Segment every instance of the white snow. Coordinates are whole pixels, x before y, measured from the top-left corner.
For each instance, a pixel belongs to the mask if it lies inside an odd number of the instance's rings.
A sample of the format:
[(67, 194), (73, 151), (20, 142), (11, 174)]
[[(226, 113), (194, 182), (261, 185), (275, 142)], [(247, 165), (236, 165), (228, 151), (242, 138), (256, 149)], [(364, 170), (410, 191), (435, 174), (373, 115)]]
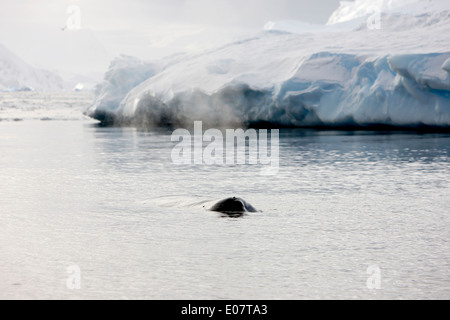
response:
[(418, 0), (378, 1), (381, 11), (381, 30), (368, 30), (365, 18), (366, 10), (373, 1), (358, 0), (350, 3), (344, 3), (331, 17), (327, 26), (317, 26), (296, 22), (269, 22), (261, 34), (198, 55), (173, 57), (170, 63), (163, 61), (158, 66), (127, 58), (113, 62), (95, 103), (86, 113), (100, 120), (109, 119), (121, 123), (149, 126), (167, 125), (190, 126), (196, 119), (212, 126), (266, 123), (273, 125), (292, 126), (388, 125), (399, 126), (450, 126), (450, 14), (448, 1), (426, 1)]
[(328, 25), (340, 23), (353, 20), (371, 15), (377, 12), (380, 12), (388, 14), (397, 13), (397, 14), (418, 15), (431, 12), (441, 12), (446, 10), (450, 10), (450, 2), (447, 0), (356, 0), (354, 1), (341, 1), (340, 6), (330, 17), (327, 23)]
[(0, 91), (26, 91), (35, 90), (40, 91), (45, 90), (50, 91), (61, 90), (64, 88), (63, 81), (60, 77), (49, 71), (35, 68), (25, 62), (9, 50), (4, 46), (0, 44)]

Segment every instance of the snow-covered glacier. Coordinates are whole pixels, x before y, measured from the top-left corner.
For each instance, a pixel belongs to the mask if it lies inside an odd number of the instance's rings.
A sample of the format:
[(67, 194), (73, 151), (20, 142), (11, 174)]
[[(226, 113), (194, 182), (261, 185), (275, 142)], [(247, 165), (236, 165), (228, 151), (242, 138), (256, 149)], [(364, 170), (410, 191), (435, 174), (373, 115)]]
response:
[[(293, 22), (268, 23), (260, 34), (196, 55), (181, 55), (165, 59), (157, 63), (148, 63), (125, 57), (113, 62), (94, 104), (87, 110), (87, 114), (106, 123), (142, 126), (190, 126), (196, 120), (202, 120), (207, 126), (250, 126), (257, 125), (299, 127), (332, 126), (364, 126), (383, 125), (405, 127), (450, 127), (450, 3), (438, 0), (434, 2), (419, 0), (382, 0), (376, 1), (358, 0), (351, 3), (343, 2), (325, 27)], [(371, 28), (367, 21), (374, 18), (379, 19), (379, 28)], [(373, 6), (378, 2), (379, 16), (374, 16)]]

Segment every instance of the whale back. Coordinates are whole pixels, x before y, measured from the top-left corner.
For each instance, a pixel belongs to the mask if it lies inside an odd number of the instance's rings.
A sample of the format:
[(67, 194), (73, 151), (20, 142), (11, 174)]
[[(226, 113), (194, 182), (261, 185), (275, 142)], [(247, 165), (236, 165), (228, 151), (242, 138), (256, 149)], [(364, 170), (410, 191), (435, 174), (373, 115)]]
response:
[(236, 213), (255, 212), (259, 212), (255, 208), (244, 200), (240, 198), (232, 197), (234, 198), (228, 198), (221, 201), (220, 201), (213, 206), (210, 210), (213, 211), (225, 213)]

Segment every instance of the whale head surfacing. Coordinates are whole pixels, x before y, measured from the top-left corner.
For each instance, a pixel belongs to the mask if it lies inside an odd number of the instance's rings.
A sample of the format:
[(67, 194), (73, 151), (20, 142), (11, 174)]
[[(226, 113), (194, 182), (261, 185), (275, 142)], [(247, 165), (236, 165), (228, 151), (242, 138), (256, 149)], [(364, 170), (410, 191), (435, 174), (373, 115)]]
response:
[(247, 212), (259, 212), (255, 208), (244, 200), (240, 198), (234, 197), (230, 198), (228, 198), (221, 201), (215, 204), (210, 210), (212, 211), (235, 215), (236, 214), (243, 214)]

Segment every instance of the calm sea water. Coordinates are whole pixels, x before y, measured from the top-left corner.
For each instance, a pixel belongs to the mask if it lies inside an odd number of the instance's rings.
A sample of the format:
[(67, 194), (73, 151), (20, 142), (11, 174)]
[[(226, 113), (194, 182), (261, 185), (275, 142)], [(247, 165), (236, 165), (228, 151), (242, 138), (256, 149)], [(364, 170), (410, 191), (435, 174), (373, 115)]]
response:
[[(174, 144), (170, 140), (170, 132), (145, 132), (130, 128), (101, 128), (88, 121), (37, 121), (2, 122), (0, 129), (0, 298), (45, 299), (450, 299), (450, 183), (450, 134), (376, 134), (368, 132), (336, 132), (289, 130), (280, 132), (280, 169), (278, 175), (266, 177), (259, 175), (260, 166), (244, 165), (224, 166), (190, 165), (179, 166), (172, 163), (170, 156)], [(240, 218), (225, 217), (204, 208), (228, 196), (240, 196), (264, 212), (248, 214)], [(79, 280), (80, 289), (73, 289), (73, 279)]]

